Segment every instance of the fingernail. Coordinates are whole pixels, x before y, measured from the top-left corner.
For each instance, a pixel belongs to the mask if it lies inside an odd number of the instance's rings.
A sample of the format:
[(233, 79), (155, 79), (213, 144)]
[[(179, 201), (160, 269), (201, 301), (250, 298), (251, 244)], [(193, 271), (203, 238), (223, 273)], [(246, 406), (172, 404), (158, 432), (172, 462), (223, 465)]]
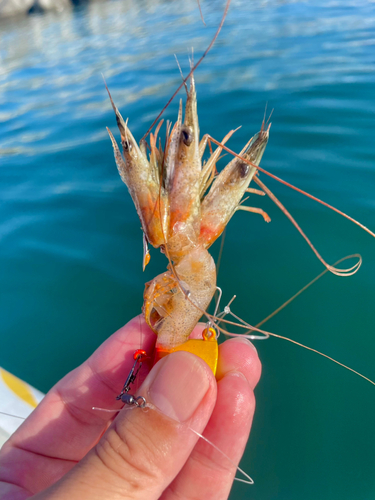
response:
[[(184, 352), (177, 352), (167, 356), (166, 361), (162, 360), (163, 366), (158, 370), (154, 370), (154, 379), (151, 382), (148, 393), (150, 401), (163, 413), (169, 417), (180, 422), (188, 420), (193, 414), (201, 402), (208, 390), (210, 384), (207, 372), (198, 358), (192, 354)], [(149, 376), (153, 375), (152, 371)]]
[(230, 338), (231, 342), (236, 342), (245, 344), (251, 346), (253, 350), (257, 352), (257, 350), (253, 343), (248, 339), (243, 337), (235, 337), (231, 339)]

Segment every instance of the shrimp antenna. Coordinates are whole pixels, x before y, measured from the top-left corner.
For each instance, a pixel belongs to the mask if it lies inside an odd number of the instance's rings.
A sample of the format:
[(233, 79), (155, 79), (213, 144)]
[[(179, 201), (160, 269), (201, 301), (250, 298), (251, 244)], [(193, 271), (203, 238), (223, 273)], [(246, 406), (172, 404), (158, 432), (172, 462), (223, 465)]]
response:
[(201, 7), (200, 0), (197, 0), (199, 10), (202, 22), (204, 25), (205, 27), (206, 25), (206, 23), (205, 23)]
[(218, 256), (216, 268), (217, 270), (217, 277), (218, 275), (221, 263), (224, 246), (225, 241), (226, 233), (227, 226), (226, 226), (221, 236), (221, 242)]
[(182, 87), (201, 63), (211, 49), (215, 42), (221, 30), (225, 20), (231, 1), (232, 0), (227, 0), (224, 12), (220, 23), (214, 36), (209, 45), (203, 54), (195, 65), (193, 66), (188, 74), (171, 97), (158, 115), (142, 138), (141, 140), (145, 139), (148, 135), (156, 123), (170, 104), (178, 93)]
[(265, 126), (266, 117), (268, 102), (267, 100), (265, 107), (264, 115), (263, 118), (261, 127), (261, 131), (263, 132), (266, 125)]
[(174, 54), (175, 59), (179, 69), (183, 82), (186, 91), (187, 97), (188, 95), (188, 90), (186, 82), (184, 79), (183, 73), (180, 65), (176, 54)]
[(254, 180), (266, 193), (272, 200), (289, 219), (296, 228), (300, 233), (317, 257), (322, 263), (326, 268), (329, 271), (338, 276), (348, 276), (352, 275), (356, 273), (360, 267), (362, 263), (362, 258), (359, 254), (357, 263), (353, 266), (347, 269), (339, 269), (332, 266), (325, 262), (325, 261), (319, 253), (301, 228), (296, 221), (289, 212), (284, 206), (276, 197), (265, 185), (258, 177), (254, 176)]
[[(355, 370), (324, 353), (287, 337), (263, 330), (249, 324), (233, 313), (230, 309), (230, 305), (235, 297), (229, 303), (224, 310), (224, 314), (212, 315), (202, 309), (187, 290), (183, 287), (180, 279), (176, 271), (170, 256), (167, 245), (165, 245), (165, 250), (166, 256), (170, 264), (170, 269), (176, 280), (180, 290), (188, 301), (201, 311), (211, 324), (214, 323), (217, 330), (228, 336), (236, 337), (239, 336), (252, 339), (256, 338), (259, 339), (267, 338), (270, 336), (287, 341), (316, 353), (352, 372), (375, 386), (374, 381)], [(262, 189), (266, 192), (298, 229), (321, 262), (325, 265), (326, 269), (334, 274), (346, 276), (353, 274), (357, 271), (362, 263), (362, 259), (360, 255), (356, 254), (351, 257), (358, 257), (358, 262), (350, 268), (342, 270), (338, 269), (326, 263), (309, 240), (297, 223), (282, 204), (258, 178), (253, 176)], [(218, 324), (223, 323), (245, 329), (249, 332), (254, 331), (261, 333), (264, 337), (252, 335), (230, 333)], [(210, 140), (228, 152), (260, 170), (260, 168), (231, 150), (210, 136)], [(230, 313), (238, 322), (227, 320), (223, 316)], [(162, 230), (164, 241), (167, 242), (163, 226)], [(159, 189), (159, 198), (161, 195), (161, 183)], [(341, 262), (346, 259), (342, 259), (334, 265)], [(159, 209), (161, 213), (161, 208), (159, 203)], [(167, 138), (168, 136), (168, 126), (167, 128)]]
[[(372, 236), (375, 237), (375, 233), (362, 224), (358, 221), (336, 208), (320, 199), (291, 184), (274, 175), (259, 167), (256, 168), (260, 171), (280, 182), (285, 185), (302, 194), (325, 206), (341, 215), (360, 227), (367, 232)], [(255, 180), (259, 185), (259, 183)]]
[[(267, 331), (261, 329), (246, 322), (233, 313), (230, 309), (230, 305), (236, 297), (235, 295), (225, 308), (223, 312), (215, 316), (202, 309), (191, 296), (190, 292), (186, 291), (182, 285), (170, 257), (167, 246), (166, 245), (165, 249), (171, 270), (176, 280), (181, 291), (184, 295), (186, 299), (201, 311), (211, 324), (215, 324), (215, 328), (226, 336), (235, 337), (239, 337), (261, 340), (271, 337), (278, 338), (289, 342), (313, 352), (335, 363), (367, 381), (375, 386), (375, 382), (359, 372), (324, 353), (290, 338)], [(250, 334), (238, 334), (229, 332), (225, 329), (219, 326), (219, 323), (224, 323), (245, 329), (249, 332), (256, 331), (264, 336), (257, 336)], [(356, 269), (352, 274), (357, 271), (362, 262), (362, 257), (358, 254), (354, 254), (338, 261), (335, 265), (351, 257), (356, 257), (359, 259), (356, 265), (352, 266), (349, 270)], [(238, 321), (236, 322), (225, 319), (223, 316), (230, 314)], [(304, 290), (302, 290), (281, 307), (284, 307)], [(325, 272), (331, 271), (335, 268), (327, 264), (327, 269)], [(320, 276), (303, 288), (305, 289), (316, 281)]]
[(192, 45), (192, 48), (191, 61), (189, 57), (190, 67), (192, 69), (194, 65), (194, 48)]
[[(261, 172), (285, 185), (323, 205), (339, 214), (352, 222), (361, 228), (375, 238), (375, 233), (355, 219), (346, 214), (338, 209), (314, 196), (284, 180), (262, 168), (254, 164), (250, 161), (242, 157), (238, 154), (210, 136), (210, 140), (215, 144), (221, 147), (226, 151), (236, 157), (240, 159), (244, 162), (254, 167)], [(254, 177), (255, 182), (257, 182), (260, 186), (260, 182), (258, 178)], [(275, 201), (276, 197), (272, 194), (274, 203)]]
[(270, 121), (271, 118), (274, 110), (274, 107), (271, 111), (271, 112), (266, 122), (265, 127), (267, 127), (269, 125)]

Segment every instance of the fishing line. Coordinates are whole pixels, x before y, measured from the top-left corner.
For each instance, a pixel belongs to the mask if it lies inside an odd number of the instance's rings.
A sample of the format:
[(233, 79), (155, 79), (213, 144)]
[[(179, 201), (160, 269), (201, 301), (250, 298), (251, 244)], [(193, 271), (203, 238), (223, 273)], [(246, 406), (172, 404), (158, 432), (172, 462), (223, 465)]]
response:
[(246, 480), (240, 478), (234, 477), (234, 480), (237, 481), (247, 484), (251, 485), (254, 484), (254, 480), (242, 469), (238, 466), (237, 466), (235, 462), (219, 448), (213, 443), (201, 434), (197, 432), (197, 431), (190, 427), (188, 427), (189, 429), (190, 430), (200, 438), (206, 442), (211, 446), (230, 462), (236, 469), (239, 473), (241, 473), (245, 478), (246, 476)]
[[(186, 427), (197, 436), (208, 444), (221, 454), (225, 458), (231, 463), (239, 473), (243, 475), (247, 479), (236, 478), (235, 476), (234, 480), (245, 483), (250, 485), (254, 484), (253, 479), (234, 462), (231, 458), (212, 442), (193, 428), (189, 426)], [(163, 414), (157, 407), (150, 403), (146, 403), (145, 407)], [(166, 417), (180, 425), (182, 423), (170, 417)]]
[[(317, 276), (290, 298), (286, 301), (269, 315), (257, 324), (255, 325), (257, 329), (277, 314), (294, 300), (322, 277), (330, 270), (326, 269)], [(353, 254), (345, 257), (335, 262), (332, 266), (335, 266), (342, 262), (351, 258), (358, 258), (360, 254)]]
[(209, 45), (201, 57), (195, 65), (191, 69), (189, 73), (163, 108), (142, 138), (145, 139), (148, 135), (158, 120), (162, 115), (174, 98), (178, 93), (182, 87), (194, 72), (195, 70), (200, 64), (206, 56), (211, 49), (217, 38), (221, 30), (225, 20), (230, 4), (231, 0), (227, 0), (224, 12), (220, 23), (214, 36)]
[(16, 418), (23, 420), (24, 420), (28, 417), (22, 417), (17, 415), (13, 415), (2, 411), (0, 411), (0, 414), (11, 417)]

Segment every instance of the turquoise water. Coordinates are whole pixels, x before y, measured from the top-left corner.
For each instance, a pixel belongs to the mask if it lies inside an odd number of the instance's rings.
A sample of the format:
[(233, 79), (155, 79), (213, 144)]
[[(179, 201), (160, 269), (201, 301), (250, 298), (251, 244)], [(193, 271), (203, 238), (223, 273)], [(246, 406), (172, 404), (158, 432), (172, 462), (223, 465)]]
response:
[[(141, 310), (144, 283), (166, 267), (166, 259), (155, 250), (146, 272), (142, 275), (142, 241), (136, 214), (128, 193), (117, 173), (105, 126), (117, 129), (101, 76), (102, 72), (136, 139), (141, 137), (181, 80), (173, 54), (177, 55), (186, 75), (192, 46), (197, 58), (206, 48), (220, 20), (224, 3), (202, 1), (207, 27), (202, 26), (195, 1), (174, 2), (118, 1), (95, 3), (60, 15), (50, 14), (0, 22), (0, 212), (1, 340), (0, 365), (45, 391), (64, 374), (85, 359), (110, 334)], [(273, 112), (271, 135), (261, 166), (346, 212), (374, 230), (375, 142), (375, 4), (365, 1), (315, 2), (234, 1), (216, 46), (196, 73), (200, 130), (221, 139), (229, 129), (242, 125), (229, 144), (237, 151), (260, 126), (266, 103)], [(257, 408), (253, 431), (241, 466), (256, 480), (253, 487), (235, 484), (231, 499), (373, 499), (375, 495), (375, 437), (373, 427), (375, 387), (321, 357), (284, 341), (273, 339), (257, 345), (263, 365), (263, 377), (257, 389)], [(327, 275), (266, 325), (268, 329), (324, 352), (374, 379), (374, 307), (375, 241), (357, 227), (328, 210), (262, 175), (263, 179), (296, 218), (329, 263), (358, 251), (365, 261), (357, 276), (346, 278)], [(239, 212), (229, 224), (218, 282), (224, 291), (224, 302), (236, 293), (235, 312), (255, 325), (321, 271), (322, 266), (288, 220), (269, 199), (253, 197), (250, 202), (267, 210), (273, 221), (266, 225), (260, 216)], [(177, 101), (166, 111), (165, 118), (176, 119)]]

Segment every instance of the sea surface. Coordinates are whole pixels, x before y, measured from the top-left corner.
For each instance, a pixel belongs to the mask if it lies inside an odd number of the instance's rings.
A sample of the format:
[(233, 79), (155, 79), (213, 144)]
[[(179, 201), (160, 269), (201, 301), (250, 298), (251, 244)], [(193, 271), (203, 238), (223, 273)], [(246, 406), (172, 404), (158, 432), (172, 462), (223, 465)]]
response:
[[(103, 73), (113, 96), (135, 137), (139, 140), (181, 81), (174, 53), (186, 75), (193, 50), (196, 61), (208, 45), (220, 21), (224, 7), (223, 1), (201, 0), (206, 28), (194, 0), (114, 1), (95, 2), (61, 13), (38, 14), (0, 21), (0, 365), (44, 391), (88, 357), (110, 334), (141, 311), (144, 283), (166, 268), (166, 258), (155, 249), (146, 272), (142, 274), (142, 236), (134, 205), (117, 172), (106, 125), (118, 136), (115, 120), (102, 80)], [(220, 140), (230, 130), (242, 125), (228, 144), (237, 152), (259, 128), (265, 112), (273, 110), (270, 140), (260, 166), (329, 203), (375, 230), (375, 2), (362, 0), (319, 1), (234, 0), (217, 43), (196, 72), (200, 129)], [(234, 484), (231, 499), (282, 500), (365, 500), (375, 498), (375, 387), (324, 358), (281, 339), (272, 339), (256, 343), (263, 365), (263, 376), (256, 390), (257, 408), (250, 440), (241, 465), (254, 479), (255, 485)], [(364, 258), (358, 274), (345, 278), (327, 274), (264, 326), (270, 331), (315, 348), (375, 380), (375, 309), (374, 305), (375, 239), (337, 214), (262, 174), (261, 178), (289, 210), (328, 263), (357, 252)], [(218, 278), (225, 305), (235, 293), (233, 312), (255, 325), (325, 269), (299, 234), (271, 200), (253, 195), (244, 203), (263, 208), (273, 220), (267, 225), (259, 215), (237, 212), (228, 227)], [(175, 121), (179, 101), (175, 100), (163, 116)], [(217, 258), (219, 242), (211, 249)]]

